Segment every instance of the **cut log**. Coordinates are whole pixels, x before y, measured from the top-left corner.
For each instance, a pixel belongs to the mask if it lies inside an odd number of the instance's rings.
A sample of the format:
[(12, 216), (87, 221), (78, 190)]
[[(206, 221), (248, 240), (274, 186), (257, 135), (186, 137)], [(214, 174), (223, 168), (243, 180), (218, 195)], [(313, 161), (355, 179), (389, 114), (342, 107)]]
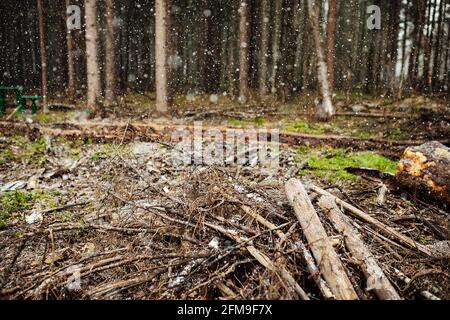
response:
[(450, 148), (438, 142), (434, 141), (419, 146), (406, 148), (402, 158), (399, 163), (397, 177), (401, 187), (424, 199), (429, 198), (450, 205)]
[(310, 185), (309, 188), (311, 191), (315, 192), (320, 195), (325, 196), (330, 196), (334, 198), (337, 204), (341, 206), (354, 216), (363, 221), (368, 223), (384, 233), (389, 236), (412, 249), (416, 250), (428, 256), (434, 257), (433, 252), (427, 246), (423, 245), (404, 235), (393, 228), (386, 225), (361, 210), (346, 202), (342, 200), (328, 192), (314, 185)]
[(339, 300), (357, 300), (358, 296), (354, 289), (336, 252), (335, 252), (331, 242), (317, 214), (305, 189), (300, 181), (296, 179), (292, 179), (287, 182), (285, 187), (288, 200), (293, 207), (296, 216), (302, 228), (311, 250), (323, 276), (334, 296)]
[(349, 220), (338, 207), (334, 198), (329, 196), (322, 196), (319, 200), (318, 204), (325, 212), (333, 223), (336, 230), (344, 235), (345, 243), (347, 248), (350, 252), (355, 260), (357, 260), (360, 265), (361, 269), (367, 280), (367, 291), (373, 291), (381, 300), (401, 300), (401, 298), (384, 273), (378, 264), (375, 258), (364, 243), (358, 231), (354, 228)]

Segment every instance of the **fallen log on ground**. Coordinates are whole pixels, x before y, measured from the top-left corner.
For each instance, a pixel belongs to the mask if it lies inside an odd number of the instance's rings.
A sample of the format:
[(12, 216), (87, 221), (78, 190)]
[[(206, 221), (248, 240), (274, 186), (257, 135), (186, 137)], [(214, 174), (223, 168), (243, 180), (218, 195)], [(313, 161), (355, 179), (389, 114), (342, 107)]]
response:
[(336, 230), (343, 234), (346, 246), (352, 255), (360, 265), (361, 269), (367, 280), (367, 288), (368, 292), (373, 290), (378, 297), (383, 300), (399, 300), (401, 299), (397, 292), (388, 279), (367, 246), (364, 243), (359, 233), (352, 225), (348, 217), (344, 215), (337, 205), (333, 197), (327, 196), (322, 196), (318, 202), (319, 206), (324, 210), (334, 225)]
[(411, 147), (406, 149), (399, 163), (396, 179), (399, 183), (400, 187), (409, 191), (422, 197), (435, 199), (436, 201), (450, 204), (450, 148), (438, 142), (430, 142), (419, 146)]
[[(179, 130), (187, 130), (193, 134), (193, 126), (172, 125), (157, 124), (137, 122), (129, 123), (120, 122), (108, 123), (97, 123), (93, 122), (83, 123), (56, 123), (51, 125), (43, 124), (30, 124), (22, 122), (14, 122), (0, 121), (0, 132), (6, 135), (11, 134), (26, 134), (34, 136), (39, 135), (59, 136), (69, 138), (91, 138), (103, 142), (118, 141), (129, 142), (138, 137), (143, 141), (150, 141), (161, 140), (162, 138), (171, 139), (173, 133)], [(299, 146), (304, 145), (312, 147), (319, 146), (346, 147), (350, 147), (356, 150), (377, 150), (381, 153), (390, 157), (396, 158), (400, 158), (405, 146), (421, 145), (427, 141), (401, 141), (381, 139), (369, 139), (340, 135), (321, 135), (287, 132), (279, 132), (279, 142), (283, 144)], [(247, 130), (243, 129), (222, 127), (214, 127), (202, 126), (203, 133), (210, 129), (217, 129), (225, 136), (227, 130)], [(273, 139), (272, 134), (269, 130), (268, 138), (271, 142)], [(443, 144), (448, 144), (450, 140), (442, 140)]]
[(339, 300), (357, 300), (358, 296), (354, 289), (350, 280), (347, 275), (344, 267), (333, 247), (331, 242), (317, 214), (305, 189), (300, 181), (296, 179), (292, 179), (287, 182), (285, 187), (288, 200), (294, 209), (295, 214), (300, 223), (301, 227), (310, 247), (318, 266), (319, 266), (324, 279), (327, 283), (334, 296)]
[(361, 210), (346, 202), (342, 200), (328, 192), (314, 185), (310, 185), (309, 188), (312, 191), (320, 195), (325, 196), (330, 196), (334, 198), (337, 204), (338, 204), (350, 212), (354, 216), (370, 224), (378, 229), (387, 235), (395, 239), (410, 248), (429, 256), (433, 257), (434, 255), (430, 249), (426, 246), (421, 244), (406, 236), (394, 229), (384, 224)]

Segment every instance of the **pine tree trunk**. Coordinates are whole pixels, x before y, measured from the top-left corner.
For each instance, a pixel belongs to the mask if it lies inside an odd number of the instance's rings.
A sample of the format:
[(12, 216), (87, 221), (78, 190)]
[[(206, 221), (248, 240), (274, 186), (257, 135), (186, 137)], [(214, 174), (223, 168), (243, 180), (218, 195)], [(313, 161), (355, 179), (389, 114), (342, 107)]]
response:
[(240, 18), (239, 30), (240, 34), (240, 54), (239, 81), (239, 99), (241, 103), (246, 103), (248, 99), (248, 52), (249, 42), (247, 22), (248, 20), (248, 11), (249, 3), (245, 1), (241, 1), (239, 10)]
[(438, 30), (434, 47), (433, 67), (431, 77), (432, 79), (432, 91), (437, 91), (439, 82), (440, 69), (441, 65), (442, 50), (440, 46), (443, 28), (443, 24), (442, 23), (445, 12), (444, 7), (445, 9), (444, 2), (446, 0), (441, 0), (439, 6), (439, 15), (437, 23), (438, 27)]
[(40, 47), (41, 69), (41, 88), (42, 94), (44, 98), (43, 102), (45, 111), (48, 111), (47, 108), (48, 99), (47, 94), (48, 89), (47, 78), (47, 59), (45, 41), (45, 29), (43, 11), (43, 0), (37, 0), (37, 4), (39, 24), (39, 39)]
[(97, 24), (97, 15), (96, 0), (85, 0), (86, 37), (86, 47), (87, 69), (87, 94), (88, 106), (93, 112), (94, 116), (99, 110), (99, 106), (101, 95), (101, 87), (99, 63), (98, 33)]
[(156, 104), (158, 112), (167, 112), (169, 107), (168, 86), (168, 71), (167, 58), (168, 50), (167, 27), (167, 7), (166, 0), (156, 0), (155, 5), (155, 38), (156, 36), (155, 45), (156, 73), (155, 77), (156, 83), (156, 95), (157, 99)]
[(336, 22), (337, 5), (336, 0), (329, 0), (328, 3), (329, 3), (327, 27), (327, 61), (328, 75), (330, 90), (331, 93), (334, 88), (334, 64), (335, 44)]
[(315, 43), (316, 54), (317, 58), (317, 74), (320, 90), (322, 101), (317, 104), (317, 108), (316, 112), (317, 116), (320, 120), (328, 120), (334, 115), (335, 111), (332, 103), (328, 78), (327, 66), (323, 46), (319, 23), (318, 9), (315, 4), (314, 0), (308, 0), (308, 16), (311, 28)]
[(432, 68), (430, 67), (431, 61), (431, 57), (433, 45), (434, 29), (435, 25), (435, 21), (436, 1), (433, 6), (431, 0), (428, 9), (428, 14), (426, 22), (427, 33), (427, 37), (425, 43), (424, 63), (423, 80), (422, 84), (425, 91), (430, 91), (432, 86)]
[(228, 41), (228, 63), (227, 68), (228, 88), (228, 92), (230, 96), (234, 96), (235, 94), (235, 81), (236, 83), (235, 74), (236, 67), (235, 64), (235, 46), (236, 40), (234, 36), (236, 33), (236, 21), (234, 17), (230, 19), (230, 31)]
[(278, 62), (280, 57), (280, 49), (279, 49), (281, 38), (281, 18), (282, 0), (275, 0), (274, 25), (273, 37), (272, 46), (272, 63), (271, 86), (271, 92), (274, 93), (276, 92)]
[(269, 7), (268, 0), (261, 0), (261, 38), (260, 59), (259, 82), (259, 87), (260, 95), (264, 96), (267, 95), (268, 89), (267, 83), (268, 67), (268, 58), (269, 24)]
[(114, 105), (116, 102), (116, 69), (115, 36), (114, 23), (115, 17), (113, 0), (105, 0), (106, 8), (106, 19), (107, 25), (106, 25), (105, 48), (105, 80), (106, 84), (105, 91), (105, 105), (108, 106)]
[[(71, 30), (67, 29), (66, 42), (67, 40), (67, 66), (68, 64), (67, 75), (68, 80), (67, 87), (67, 96), (71, 102), (73, 100), (75, 91), (74, 70), (73, 50), (74, 46), (72, 34)], [(66, 6), (66, 10), (70, 5), (70, 0), (66, 0), (65, 2)], [(66, 15), (66, 20), (68, 17), (68, 15)]]

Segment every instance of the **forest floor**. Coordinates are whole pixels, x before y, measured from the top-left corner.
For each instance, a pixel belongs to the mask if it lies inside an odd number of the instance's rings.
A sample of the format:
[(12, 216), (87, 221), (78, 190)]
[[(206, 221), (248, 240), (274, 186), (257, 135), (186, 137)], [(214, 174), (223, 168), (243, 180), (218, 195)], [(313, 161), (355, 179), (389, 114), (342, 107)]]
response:
[[(389, 192), (380, 202), (381, 181), (353, 175), (347, 168), (367, 168), (393, 174), (402, 151), (411, 143), (438, 140), (448, 143), (450, 135), (449, 106), (439, 101), (418, 97), (395, 102), (364, 97), (338, 98), (338, 117), (331, 123), (314, 122), (311, 118), (313, 98), (308, 96), (281, 107), (272, 101), (254, 101), (251, 106), (239, 106), (223, 96), (194, 97), (189, 95), (176, 100), (176, 111), (171, 118), (158, 116), (154, 110), (154, 97), (150, 95), (128, 95), (121, 100), (122, 108), (108, 110), (106, 119), (88, 120), (76, 107), (56, 102), (50, 113), (0, 119), (0, 295), (6, 299), (102, 299), (297, 299), (299, 295), (276, 272), (258, 262), (248, 249), (249, 243), (282, 270), (286, 270), (313, 300), (324, 298), (308, 270), (303, 253), (305, 238), (285, 195), (284, 183), (292, 177), (300, 178), (306, 185), (318, 185), (424, 246), (431, 247), (449, 239), (448, 210), (402, 192)], [(202, 121), (204, 126), (224, 128), (278, 128), (282, 132), (279, 169), (272, 171), (252, 164), (251, 159), (243, 165), (213, 166), (173, 166), (173, 145), (167, 127), (192, 126), (194, 121)], [(405, 299), (423, 298), (425, 291), (442, 299), (449, 299), (449, 258), (426, 257), (364, 222), (354, 218), (353, 223), (399, 293)], [(310, 191), (311, 198), (359, 297), (363, 299), (375, 299), (358, 264), (347, 250), (344, 237), (335, 230), (325, 214), (317, 205), (317, 195)], [(280, 241), (277, 230), (281, 230), (286, 237)], [(277, 229), (267, 227), (267, 220)]]

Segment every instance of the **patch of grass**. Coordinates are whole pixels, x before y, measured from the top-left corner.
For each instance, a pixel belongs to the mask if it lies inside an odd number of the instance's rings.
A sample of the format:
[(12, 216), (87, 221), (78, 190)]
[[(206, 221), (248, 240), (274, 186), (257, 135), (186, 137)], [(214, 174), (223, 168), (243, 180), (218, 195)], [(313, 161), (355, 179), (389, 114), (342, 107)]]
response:
[(293, 132), (305, 133), (314, 134), (324, 134), (326, 130), (325, 124), (318, 124), (310, 122), (302, 121), (297, 121), (287, 125), (286, 130), (286, 131)]
[(385, 138), (395, 140), (399, 140), (404, 139), (406, 135), (400, 130), (402, 129), (396, 128), (390, 131), (385, 134)]
[(46, 145), (45, 139), (41, 138), (33, 142), (29, 141), (27, 138), (20, 136), (14, 136), (8, 139), (10, 143), (7, 147), (0, 151), (0, 164), (5, 164), (9, 162), (16, 161), (26, 160), (32, 162), (32, 163), (43, 164), (47, 162), (47, 159), (45, 155)]
[(37, 202), (43, 209), (54, 208), (60, 206), (62, 201), (60, 199), (61, 193), (57, 191), (38, 190), (31, 192), (26, 192), (18, 190), (2, 193), (0, 200), (0, 229), (4, 228), (7, 224), (7, 220), (13, 213), (22, 211), (27, 210), (34, 206)]
[(125, 145), (118, 146), (111, 144), (105, 144), (100, 147), (100, 149), (93, 153), (89, 158), (93, 161), (97, 161), (101, 159), (106, 159), (118, 154), (125, 156), (129, 155), (131, 152), (131, 150), (129, 146), (123, 146)]
[(334, 182), (341, 181), (354, 182), (360, 178), (345, 171), (346, 168), (351, 167), (360, 168), (358, 167), (373, 169), (389, 173), (395, 173), (396, 171), (397, 163), (389, 159), (374, 152), (353, 152), (342, 149), (313, 149), (311, 150), (300, 150), (299, 155), (303, 160), (308, 159), (307, 166), (301, 173), (311, 173), (319, 177), (327, 179)]
[(254, 127), (263, 127), (266, 125), (266, 121), (264, 117), (256, 117), (256, 118), (248, 120), (235, 119), (233, 118), (228, 120), (228, 125), (234, 127), (240, 127), (245, 128), (253, 126)]
[(0, 229), (5, 228), (7, 224), (7, 220), (13, 212), (24, 210), (27, 209), (34, 203), (32, 194), (15, 190), (17, 191), (7, 192), (2, 196), (0, 203), (1, 204), (0, 211)]

